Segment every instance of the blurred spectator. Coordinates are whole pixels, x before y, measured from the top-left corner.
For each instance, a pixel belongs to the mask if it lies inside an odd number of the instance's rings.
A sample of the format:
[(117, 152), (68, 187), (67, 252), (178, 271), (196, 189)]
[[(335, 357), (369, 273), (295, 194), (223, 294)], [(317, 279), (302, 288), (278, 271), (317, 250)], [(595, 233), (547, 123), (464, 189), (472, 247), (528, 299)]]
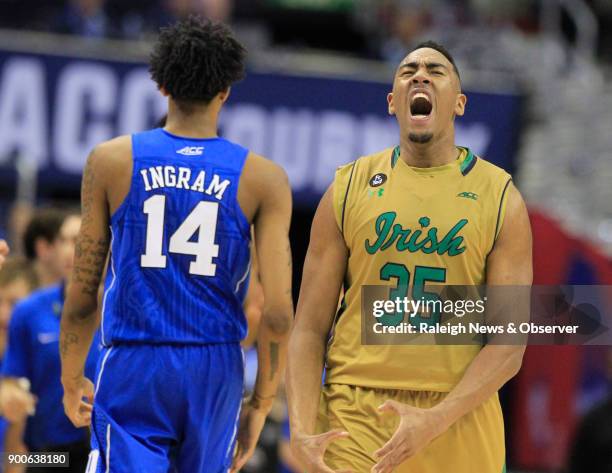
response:
[[(25, 259), (19, 258), (13, 258), (7, 260), (4, 265), (0, 268), (0, 364), (3, 357), (6, 346), (7, 331), (11, 313), (14, 306), (18, 301), (26, 297), (36, 286), (37, 281), (36, 276), (31, 266)], [(0, 450), (3, 450), (8, 423), (4, 417), (0, 417)]]
[(456, 26), (458, 16), (462, 10), (459, 8), (463, 2), (452, 2), (448, 0), (360, 0), (359, 7), (355, 12), (356, 19), (363, 29), (367, 31), (371, 42), (370, 49), (378, 51), (376, 55), (395, 66), (400, 63), (410, 48), (423, 40), (424, 36), (438, 37), (433, 29), (448, 29)]
[[(65, 284), (72, 270), (75, 246), (81, 220), (79, 215), (71, 214), (62, 223), (56, 245), (59, 267), (62, 271), (62, 282), (37, 291), (16, 306), (10, 322), (8, 345), (3, 367), (0, 402), (5, 406), (12, 403), (13, 408), (3, 410), (12, 417), (4, 450), (22, 452), (25, 447), (33, 451), (62, 451), (70, 453), (70, 467), (67, 471), (82, 472), (85, 468), (89, 451), (88, 429), (76, 429), (64, 414), (62, 399), (63, 392), (60, 381), (60, 359), (59, 348), (60, 318), (64, 300)], [(93, 380), (99, 351), (99, 336), (96, 335), (86, 366), (86, 376)], [(25, 392), (22, 386), (24, 378), (31, 387), (31, 393)], [(25, 431), (22, 435), (24, 423), (18, 418), (30, 414), (25, 424)], [(35, 470), (39, 473), (45, 473), (45, 468)], [(20, 409), (17, 401), (25, 401)], [(31, 411), (35, 401), (35, 412)]]
[(150, 14), (150, 28), (152, 32), (157, 33), (158, 28), (166, 26), (175, 22), (192, 14), (200, 15), (214, 21), (218, 21), (229, 22), (233, 11), (233, 0), (161, 0), (161, 5), (155, 7)]
[(25, 251), (23, 247), (24, 241), (23, 237), (27, 227), (31, 220), (36, 209), (30, 203), (23, 201), (16, 201), (10, 208), (8, 215), (8, 241), (10, 242), (11, 250), (15, 255), (24, 255)]
[(65, 272), (59, 257), (58, 250), (59, 242), (58, 238), (61, 226), (65, 216), (61, 211), (51, 208), (41, 208), (36, 211), (27, 226), (23, 235), (23, 245), (26, 258), (32, 263), (41, 287), (47, 286), (58, 283), (64, 276)]
[(568, 473), (608, 473), (612, 471), (612, 397), (605, 402), (588, 413), (582, 420), (578, 428), (573, 447), (570, 454)]
[(511, 2), (500, 2), (496, 0), (470, 0), (470, 3), (473, 10), (477, 15), (495, 21), (504, 22), (511, 21), (526, 16), (529, 12), (533, 2), (532, 0), (514, 0)]
[(54, 31), (60, 33), (77, 35), (86, 37), (99, 38), (104, 37), (109, 35), (110, 26), (109, 21), (104, 9), (105, 4), (105, 0), (70, 0), (59, 15), (53, 27)]
[(1, 269), (6, 257), (8, 256), (9, 250), (8, 246), (4, 240), (0, 240), (0, 269)]
[(391, 4), (383, 14), (387, 22), (389, 37), (383, 42), (381, 52), (384, 59), (393, 64), (399, 64), (406, 55), (406, 52), (428, 28), (431, 24), (431, 14), (429, 2), (421, 2), (414, 0), (397, 0)]
[(13, 258), (7, 260), (2, 268), (0, 268), (0, 360), (2, 359), (5, 352), (7, 331), (11, 313), (14, 306), (17, 302), (25, 297), (37, 287), (37, 277), (31, 265), (27, 260), (20, 258)]

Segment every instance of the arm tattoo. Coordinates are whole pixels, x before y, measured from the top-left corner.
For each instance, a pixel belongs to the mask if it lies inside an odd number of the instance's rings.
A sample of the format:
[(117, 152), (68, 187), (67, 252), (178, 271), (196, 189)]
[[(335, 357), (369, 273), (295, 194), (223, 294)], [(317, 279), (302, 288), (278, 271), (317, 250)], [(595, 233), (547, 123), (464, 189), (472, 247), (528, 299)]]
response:
[(95, 177), (94, 169), (92, 164), (93, 152), (89, 156), (84, 171), (82, 181), (81, 192), (82, 224), (85, 225), (91, 223), (92, 219), (91, 211), (94, 198), (93, 192)]
[(107, 237), (96, 240), (85, 234), (80, 235), (75, 248), (75, 265), (73, 269), (73, 281), (80, 283), (82, 295), (96, 296), (100, 282), (108, 250), (108, 239)]
[(73, 271), (73, 281), (81, 284), (81, 294), (88, 296), (96, 296), (104, 266), (108, 249), (108, 236), (106, 235), (97, 239), (91, 237), (87, 232), (87, 228), (94, 223), (94, 215), (93, 206), (95, 198), (94, 193), (94, 188), (97, 177), (92, 161), (93, 155), (93, 151), (89, 157), (85, 168), (82, 183), (81, 195), (82, 213), (82, 230), (77, 241), (75, 251), (75, 265)]
[(270, 381), (273, 380), (278, 370), (278, 355), (279, 343), (275, 342), (270, 342), (270, 364), (271, 362)]
[(64, 334), (60, 343), (60, 355), (63, 359), (67, 354), (70, 346), (78, 343), (79, 339), (78, 334), (71, 332), (69, 332)]

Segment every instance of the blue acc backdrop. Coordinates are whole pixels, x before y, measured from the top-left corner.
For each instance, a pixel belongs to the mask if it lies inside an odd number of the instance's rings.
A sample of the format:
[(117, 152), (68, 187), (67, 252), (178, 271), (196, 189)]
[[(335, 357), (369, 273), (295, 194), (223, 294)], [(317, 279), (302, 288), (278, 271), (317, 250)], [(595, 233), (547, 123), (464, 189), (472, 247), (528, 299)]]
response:
[[(22, 156), (37, 166), (41, 186), (78, 186), (80, 175), (88, 153), (98, 143), (119, 134), (130, 133), (152, 127), (166, 112), (166, 103), (151, 81), (145, 63), (85, 59), (52, 54), (32, 54), (0, 50), (0, 184), (6, 185), (15, 175), (8, 171), (15, 156)], [(270, 158), (282, 165), (288, 173), (297, 201), (308, 205), (319, 197), (331, 181), (336, 167), (357, 157), (398, 143), (398, 129), (394, 118), (387, 115), (386, 96), (390, 89), (392, 77), (387, 83), (269, 73), (251, 72), (243, 82), (234, 87), (230, 99), (221, 116), (220, 132), (223, 136)], [(457, 121), (457, 143), (471, 148), (478, 154), (512, 172), (519, 131), (521, 96), (509, 94), (468, 92), (467, 114)]]

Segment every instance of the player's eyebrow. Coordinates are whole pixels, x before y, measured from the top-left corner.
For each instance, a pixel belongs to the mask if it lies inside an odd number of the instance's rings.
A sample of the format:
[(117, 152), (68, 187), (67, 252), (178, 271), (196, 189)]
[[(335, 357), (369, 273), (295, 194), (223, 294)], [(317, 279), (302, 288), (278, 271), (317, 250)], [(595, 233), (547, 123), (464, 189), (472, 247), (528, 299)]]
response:
[[(441, 68), (448, 69), (444, 64), (433, 62), (426, 62), (425, 65), (426, 69), (429, 70), (437, 68)], [(415, 61), (412, 62), (403, 64), (400, 67), (400, 69), (405, 68), (411, 68), (418, 69), (419, 65), (419, 63)]]

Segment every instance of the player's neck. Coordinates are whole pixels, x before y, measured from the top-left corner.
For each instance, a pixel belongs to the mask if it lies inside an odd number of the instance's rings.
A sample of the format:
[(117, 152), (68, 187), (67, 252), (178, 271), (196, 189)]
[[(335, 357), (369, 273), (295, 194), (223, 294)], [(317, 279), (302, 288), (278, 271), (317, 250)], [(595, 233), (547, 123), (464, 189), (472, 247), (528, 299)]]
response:
[(210, 138), (218, 136), (217, 123), (218, 111), (210, 107), (199, 107), (190, 113), (185, 113), (178, 107), (170, 101), (168, 115), (164, 129), (173, 134), (179, 136), (193, 138)]
[(409, 166), (426, 168), (442, 166), (452, 162), (457, 158), (457, 149), (454, 140), (454, 135), (441, 139), (433, 140), (427, 143), (416, 143), (410, 140), (408, 136), (402, 136), (400, 147), (401, 152), (400, 156)]
[(36, 272), (40, 287), (45, 287), (53, 285), (58, 283), (62, 279), (55, 272), (47, 268), (39, 261), (37, 261), (34, 267)]

